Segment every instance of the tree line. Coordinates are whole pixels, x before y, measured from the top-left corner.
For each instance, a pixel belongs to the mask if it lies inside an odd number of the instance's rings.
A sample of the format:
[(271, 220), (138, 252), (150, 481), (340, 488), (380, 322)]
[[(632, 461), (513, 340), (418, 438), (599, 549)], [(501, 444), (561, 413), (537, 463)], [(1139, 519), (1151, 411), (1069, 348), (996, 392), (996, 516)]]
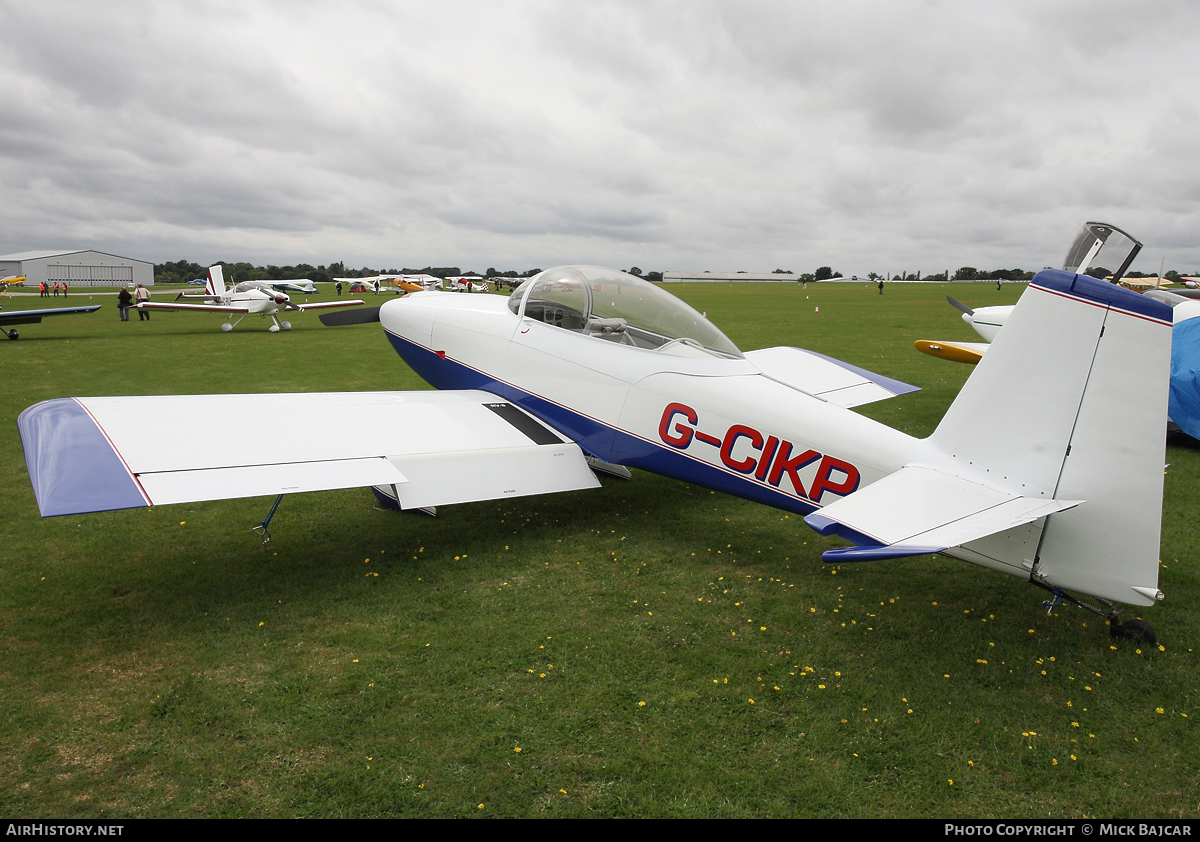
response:
[[(235, 262), (217, 261), (214, 265), (222, 265), (226, 283), (238, 283), (255, 280), (293, 280), (306, 279), (316, 282), (331, 282), (336, 278), (360, 278), (380, 275), (425, 274), (443, 278), (455, 276), (480, 275), (471, 269), (465, 271), (456, 266), (440, 267), (375, 269), (370, 267), (348, 268), (341, 262), (315, 266), (304, 263), (288, 266), (256, 266), (247, 262)], [(154, 271), (156, 284), (183, 283), (207, 277), (208, 267), (186, 260), (155, 264)], [(500, 271), (490, 266), (484, 276), (489, 277), (525, 278), (537, 274), (542, 269), (534, 268), (519, 272), (514, 270)]]

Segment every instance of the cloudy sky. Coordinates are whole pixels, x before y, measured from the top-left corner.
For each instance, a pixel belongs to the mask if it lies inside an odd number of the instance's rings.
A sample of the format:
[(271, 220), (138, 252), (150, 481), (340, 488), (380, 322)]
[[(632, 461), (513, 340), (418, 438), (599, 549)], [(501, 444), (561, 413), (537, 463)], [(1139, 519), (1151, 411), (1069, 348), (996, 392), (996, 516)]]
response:
[(1094, 218), (1121, 226), (1147, 244), (1135, 268), (1200, 271), (1200, 2), (1140, 2), (705, 2), (300, 2), (0, 2), (0, 254), (51, 247), (93, 248), (143, 259), (252, 262), (521, 269), (576, 262), (659, 270), (808, 271), (827, 263), (848, 274), (1058, 265), (1081, 223)]

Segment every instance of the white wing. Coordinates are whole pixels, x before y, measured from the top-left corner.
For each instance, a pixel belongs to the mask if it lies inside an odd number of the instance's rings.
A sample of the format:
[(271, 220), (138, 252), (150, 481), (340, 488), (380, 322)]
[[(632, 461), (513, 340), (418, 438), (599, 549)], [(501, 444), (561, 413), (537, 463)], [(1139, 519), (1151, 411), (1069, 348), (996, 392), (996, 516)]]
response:
[[(578, 446), (512, 404), (484, 391), (444, 391), (70, 398), (47, 401), (28, 408), (18, 419), (27, 464), (41, 515), (52, 516), (163, 504), (376, 485), (394, 485), (403, 509), (595, 487), (599, 486)], [(199, 444), (181, 441), (180, 429), (228, 430), (228, 436)], [(315, 431), (311, 442), (282, 440), (272, 432), (283, 420), (289, 427)], [(380, 430), (379, 434), (351, 437), (335, 431), (349, 429)]]

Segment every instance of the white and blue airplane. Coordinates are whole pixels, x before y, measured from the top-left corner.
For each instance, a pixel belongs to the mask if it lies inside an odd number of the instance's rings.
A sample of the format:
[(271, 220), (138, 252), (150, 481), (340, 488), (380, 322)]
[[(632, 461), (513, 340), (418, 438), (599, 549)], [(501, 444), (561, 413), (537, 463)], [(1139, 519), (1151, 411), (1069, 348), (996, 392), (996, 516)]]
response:
[(267, 280), (263, 282), (270, 285), (273, 289), (284, 292), (297, 292), (305, 294), (318, 294), (319, 291), (310, 279), (295, 279), (293, 280)]
[[(804, 515), (809, 527), (853, 544), (824, 552), (826, 562), (841, 563), (940, 553), (1019, 577), (1051, 593), (1048, 608), (1068, 600), (1110, 619), (1112, 633), (1152, 641), (1153, 629), (1138, 619), (1121, 624), (1115, 602), (1148, 607), (1163, 598), (1158, 582), (1164, 441), (1127, 432), (1165, 426), (1172, 313), (1167, 305), (1086, 276), (1052, 269), (1038, 274), (931, 437), (919, 440), (850, 410), (915, 388), (797, 347), (741, 351), (706, 318), (653, 283), (594, 265), (549, 269), (527, 281), (509, 297), (417, 291), (374, 308), (323, 315), (325, 324), (378, 321), (394, 348), (426, 381), (443, 391), (69, 398), (46, 401), (26, 409), (18, 421), (37, 504), (43, 516), (372, 485), (381, 499), (405, 510), (595, 487), (594, 463), (640, 468)], [(319, 429), (420, 427), (426, 435), (393, 439), (333, 437), (274, 450), (249, 437), (228, 440), (222, 448), (180, 448), (172, 432), (183, 417), (202, 427), (265, 428), (281, 417)], [(1069, 591), (1094, 595), (1105, 607), (1090, 606)]]
[[(136, 305), (139, 309), (184, 310), (221, 312), (229, 314), (228, 320), (221, 324), (221, 329), (226, 332), (230, 331), (248, 315), (255, 314), (271, 318), (272, 324), (268, 329), (272, 333), (291, 330), (291, 322), (278, 320), (277, 315), (284, 312), (352, 306), (364, 304), (361, 300), (351, 299), (308, 304), (294, 304), (286, 293), (275, 288), (272, 284), (293, 283), (274, 281), (246, 281), (229, 288), (225, 285), (222, 266), (218, 264), (210, 267), (204, 293), (192, 293), (180, 292), (174, 303), (141, 302)], [(201, 304), (178, 303), (179, 299), (203, 299), (205, 303)], [(236, 321), (232, 321), (233, 315), (242, 316)]]

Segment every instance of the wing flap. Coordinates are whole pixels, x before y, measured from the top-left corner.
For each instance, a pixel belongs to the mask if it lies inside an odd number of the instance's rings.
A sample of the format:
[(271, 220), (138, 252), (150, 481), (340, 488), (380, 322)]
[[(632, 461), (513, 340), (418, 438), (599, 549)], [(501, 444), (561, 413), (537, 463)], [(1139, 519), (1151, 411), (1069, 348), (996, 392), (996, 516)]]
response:
[(147, 495), (157, 505), (346, 488), (405, 483), (407, 479), (388, 459), (377, 458), (257, 465), (223, 468), (144, 473), (138, 475), (138, 480)]
[(763, 374), (772, 379), (798, 390), (821, 398), (833, 404), (848, 408), (886, 399), (919, 390), (919, 388), (866, 370), (818, 353), (794, 347), (775, 347), (746, 352), (745, 357), (755, 364)]
[(941, 551), (1031, 522), (1051, 514), (1073, 508), (1083, 501), (1027, 497), (922, 466), (911, 465), (806, 517), (805, 522), (823, 535), (837, 534), (861, 546), (831, 550), (822, 555), (827, 561), (895, 557)]

